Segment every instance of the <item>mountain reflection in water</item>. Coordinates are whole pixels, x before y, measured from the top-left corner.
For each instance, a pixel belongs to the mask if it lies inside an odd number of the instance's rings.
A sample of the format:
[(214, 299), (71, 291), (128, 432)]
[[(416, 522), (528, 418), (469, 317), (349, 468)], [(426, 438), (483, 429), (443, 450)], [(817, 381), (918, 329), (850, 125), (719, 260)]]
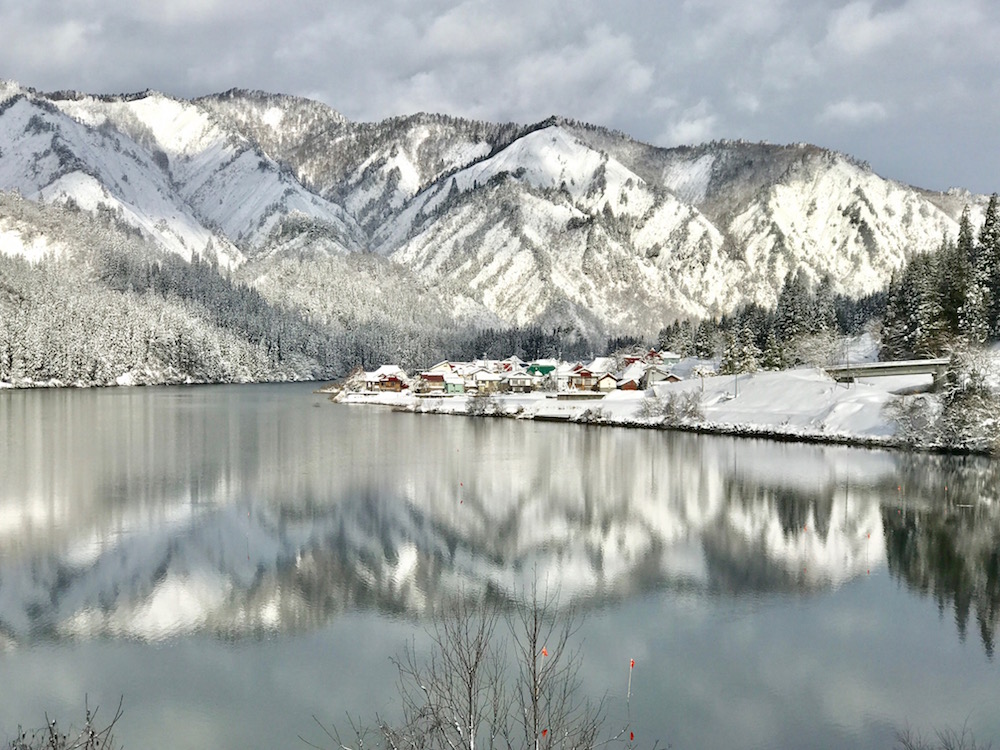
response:
[(563, 601), (598, 607), (654, 590), (690, 591), (705, 596), (811, 595), (882, 568), (941, 607), (952, 607), (962, 639), (972, 618), (988, 654), (992, 655), (1000, 601), (998, 473), (997, 462), (702, 437), (658, 432), (404, 414), (310, 402), (297, 409), (274, 386), (0, 394), (0, 477), (0, 636), (10, 646), (54, 639), (117, 636), (154, 640), (201, 632), (232, 638), (314, 630), (345, 612), (361, 609), (414, 617), (446, 606), (451, 597), (485, 591), (513, 598), (535, 571), (560, 589)]

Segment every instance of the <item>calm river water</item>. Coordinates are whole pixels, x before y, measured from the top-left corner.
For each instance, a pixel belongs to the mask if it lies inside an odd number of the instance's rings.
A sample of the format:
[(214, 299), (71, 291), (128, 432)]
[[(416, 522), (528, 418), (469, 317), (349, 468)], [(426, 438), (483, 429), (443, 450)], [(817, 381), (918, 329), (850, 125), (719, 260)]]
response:
[(893, 747), (895, 730), (969, 726), (982, 739), (1000, 740), (1000, 664), (994, 650), (1000, 613), (1000, 471), (996, 462), (694, 436), (651, 431), (407, 414), (331, 404), (305, 384), (0, 392), (0, 741), (44, 722), (44, 713), (78, 722), (85, 697), (107, 714), (125, 696), (118, 737), (129, 748), (306, 748), (298, 735), (321, 745), (325, 739), (314, 723), (395, 711), (393, 657), (412, 638), (420, 648), (429, 616), (462, 591), (498, 590), (512, 596), (537, 572), (587, 613), (581, 630), (584, 691), (608, 698), (612, 723), (623, 719), (630, 659), (635, 658), (630, 711), (639, 747), (710, 748), (808, 748)]

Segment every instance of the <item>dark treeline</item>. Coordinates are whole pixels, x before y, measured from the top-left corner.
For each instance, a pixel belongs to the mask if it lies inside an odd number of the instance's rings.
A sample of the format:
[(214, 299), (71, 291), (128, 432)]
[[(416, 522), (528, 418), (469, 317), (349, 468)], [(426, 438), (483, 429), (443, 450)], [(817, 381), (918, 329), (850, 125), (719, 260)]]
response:
[(501, 329), (484, 329), (472, 331), (456, 339), (453, 358), (462, 362), (476, 358), (501, 359), (514, 355), (526, 361), (548, 358), (575, 359), (585, 359), (592, 351), (592, 344), (573, 329), (565, 327), (556, 327), (547, 331), (540, 326), (529, 326)]
[(888, 290), (882, 338), (883, 359), (900, 359), (941, 355), (952, 350), (958, 340), (977, 346), (1000, 339), (1000, 224), (998, 220), (998, 199), (996, 193), (990, 199), (978, 237), (974, 233), (967, 208), (962, 214), (957, 240), (944, 237), (938, 252), (915, 254), (892, 278)]

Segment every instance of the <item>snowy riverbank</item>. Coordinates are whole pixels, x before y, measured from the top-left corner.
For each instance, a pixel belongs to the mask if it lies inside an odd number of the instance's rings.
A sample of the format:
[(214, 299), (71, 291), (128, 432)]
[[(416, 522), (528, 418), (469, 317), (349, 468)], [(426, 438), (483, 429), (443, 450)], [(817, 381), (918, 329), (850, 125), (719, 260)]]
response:
[[(348, 404), (379, 404), (420, 413), (496, 416), (610, 425), (675, 429), (782, 439), (894, 447), (903, 445), (897, 425), (885, 407), (905, 394), (930, 387), (929, 375), (873, 379), (855, 383), (837, 383), (820, 369), (798, 369), (785, 371), (698, 378), (676, 383), (660, 383), (645, 391), (614, 391), (602, 397), (571, 398), (570, 394), (541, 393), (523, 394), (499, 394), (488, 397), (464, 396), (419, 396), (403, 393), (344, 393), (334, 398)], [(698, 404), (699, 416), (683, 416), (684, 405)]]

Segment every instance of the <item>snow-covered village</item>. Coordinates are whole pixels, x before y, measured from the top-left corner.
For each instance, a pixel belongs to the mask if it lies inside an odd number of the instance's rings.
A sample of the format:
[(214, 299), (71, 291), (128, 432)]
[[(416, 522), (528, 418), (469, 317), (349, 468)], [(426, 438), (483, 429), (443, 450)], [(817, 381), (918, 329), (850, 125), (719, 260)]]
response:
[[(602, 395), (614, 390), (644, 390), (661, 381), (680, 382), (682, 369), (691, 375), (691, 367), (680, 368), (681, 356), (668, 351), (650, 350), (623, 355), (619, 358), (599, 357), (587, 363), (568, 363), (553, 359), (543, 359), (526, 362), (515, 355), (502, 360), (477, 360), (470, 362), (441, 362), (411, 376), (396, 365), (384, 365), (371, 372), (358, 370), (343, 381), (342, 388), (348, 392), (380, 393), (409, 391), (422, 396), (465, 394), (477, 396), (547, 392), (573, 394), (581, 398), (587, 395)], [(714, 374), (711, 365), (706, 362), (695, 372)]]
[[(996, 450), (996, 413), (987, 403), (966, 419), (973, 428), (962, 439), (949, 441), (931, 429), (935, 414), (939, 418), (949, 359), (930, 359), (895, 362), (890, 367), (874, 365), (876, 352), (869, 335), (844, 343), (842, 358), (825, 367), (806, 366), (784, 371), (729, 372), (716, 360), (684, 357), (668, 350), (637, 350), (593, 359), (585, 363), (545, 359), (527, 362), (515, 356), (500, 360), (444, 361), (411, 374), (390, 363), (371, 371), (357, 370), (342, 381), (323, 389), (336, 403), (382, 405), (415, 412), (476, 416), (496, 416), (634, 427), (660, 427), (756, 437), (888, 447), (989, 452)], [(1000, 389), (1000, 350), (993, 354), (984, 353), (977, 364), (991, 389)]]

